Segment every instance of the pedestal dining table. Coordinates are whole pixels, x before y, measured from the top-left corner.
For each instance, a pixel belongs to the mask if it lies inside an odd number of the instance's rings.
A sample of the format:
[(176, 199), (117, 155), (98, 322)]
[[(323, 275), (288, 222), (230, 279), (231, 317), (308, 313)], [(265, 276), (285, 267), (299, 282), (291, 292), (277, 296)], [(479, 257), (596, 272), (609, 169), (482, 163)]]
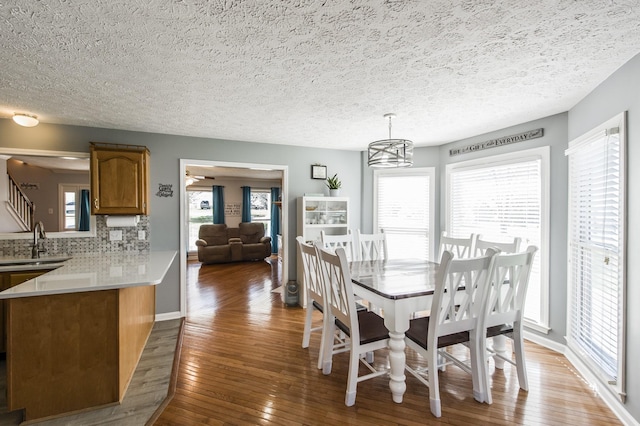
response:
[(354, 261), (350, 263), (351, 278), (353, 283), (354, 294), (383, 310), (384, 323), (389, 332), (390, 339), (389, 344), (390, 380), (389, 384), (394, 402), (401, 403), (406, 389), (405, 376), (404, 372), (406, 359), (405, 352), (405, 333), (408, 328), (413, 313), (430, 309), (432, 296), (435, 288), (438, 263), (423, 260), (411, 259), (388, 259), (390, 260)]

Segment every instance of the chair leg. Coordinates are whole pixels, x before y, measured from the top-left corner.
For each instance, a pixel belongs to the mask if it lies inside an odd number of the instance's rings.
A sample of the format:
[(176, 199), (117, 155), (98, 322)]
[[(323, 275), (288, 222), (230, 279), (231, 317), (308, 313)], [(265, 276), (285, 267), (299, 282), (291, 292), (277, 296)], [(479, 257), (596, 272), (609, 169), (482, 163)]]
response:
[(304, 348), (308, 348), (309, 346), (311, 330), (313, 309), (312, 302), (308, 300), (307, 304), (304, 327), (302, 346)]
[(526, 370), (526, 365), (524, 349), (524, 344), (521, 332), (514, 328), (513, 337), (513, 343), (515, 354), (517, 372), (520, 388), (523, 390), (528, 391), (528, 382)]
[(332, 365), (333, 346), (334, 340), (334, 327), (333, 322), (336, 320), (328, 317), (325, 313), (325, 320), (329, 322), (329, 326), (323, 330), (323, 353), (319, 355), (322, 359), (322, 371), (325, 376), (331, 373)]
[(428, 377), (429, 387), (430, 409), (432, 413), (435, 417), (441, 417), (441, 405), (439, 391), (439, 383), (437, 363), (438, 355), (437, 349), (435, 349), (428, 352)]
[[(323, 314), (323, 322), (320, 342), (320, 346), (319, 350), (317, 368), (319, 369), (323, 369), (323, 364), (325, 357), (325, 351), (327, 350), (332, 351), (332, 345), (328, 346), (326, 340), (327, 340), (326, 336), (332, 333), (332, 332), (327, 316)], [(329, 365), (329, 373), (331, 368)]]
[(484, 401), (488, 404), (492, 404), (491, 386), (490, 381), (488, 367), (489, 369), (488, 361), (487, 338), (481, 337), (478, 343), (478, 361), (477, 359), (478, 370), (480, 374), (480, 383), (483, 389), (484, 395)]
[(472, 379), (474, 399), (479, 402), (486, 402), (486, 393), (485, 378), (487, 376), (483, 372), (483, 369), (486, 374), (486, 365), (484, 361), (484, 357), (481, 356), (482, 352), (485, 348), (480, 342), (473, 338), (471, 338), (469, 344)]
[(357, 387), (358, 373), (360, 354), (355, 351), (354, 345), (351, 345), (350, 352), (349, 370), (348, 374), (347, 387), (345, 399), (345, 406), (352, 406), (355, 404)]

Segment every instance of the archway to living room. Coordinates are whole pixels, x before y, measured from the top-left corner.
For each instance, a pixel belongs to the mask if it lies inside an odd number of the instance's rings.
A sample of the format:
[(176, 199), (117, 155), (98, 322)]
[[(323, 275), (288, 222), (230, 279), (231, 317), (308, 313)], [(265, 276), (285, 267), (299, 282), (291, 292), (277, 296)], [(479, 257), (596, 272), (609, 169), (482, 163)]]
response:
[[(225, 223), (230, 227), (237, 227), (241, 220), (239, 211), (242, 206), (241, 186), (251, 187), (252, 211), (252, 222), (262, 222), (265, 227), (265, 235), (271, 236), (271, 206), (278, 205), (281, 200), (272, 198), (283, 198), (287, 193), (288, 165), (259, 164), (180, 159), (180, 173), (184, 179), (180, 187), (180, 309), (182, 317), (187, 315), (187, 263), (189, 258), (197, 260), (195, 243), (200, 225), (206, 223), (213, 223), (213, 211), (212, 189), (213, 185), (224, 187)], [(288, 248), (283, 242), (287, 241), (288, 229), (287, 209), (278, 207), (277, 211), (280, 216), (279, 238), (273, 243), (280, 245), (273, 257), (266, 261), (281, 262), (278, 266), (280, 273), (280, 284), (287, 282), (288, 278), (286, 263)], [(277, 188), (275, 193), (270, 190)]]

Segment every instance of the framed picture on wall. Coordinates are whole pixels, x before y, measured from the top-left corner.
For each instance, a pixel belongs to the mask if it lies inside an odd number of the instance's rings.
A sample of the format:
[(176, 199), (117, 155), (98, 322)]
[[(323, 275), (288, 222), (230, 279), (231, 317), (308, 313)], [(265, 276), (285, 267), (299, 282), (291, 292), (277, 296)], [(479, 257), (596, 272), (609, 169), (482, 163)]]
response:
[(327, 167), (323, 165), (312, 165), (311, 168), (311, 178), (314, 179), (320, 179), (325, 180), (327, 177)]

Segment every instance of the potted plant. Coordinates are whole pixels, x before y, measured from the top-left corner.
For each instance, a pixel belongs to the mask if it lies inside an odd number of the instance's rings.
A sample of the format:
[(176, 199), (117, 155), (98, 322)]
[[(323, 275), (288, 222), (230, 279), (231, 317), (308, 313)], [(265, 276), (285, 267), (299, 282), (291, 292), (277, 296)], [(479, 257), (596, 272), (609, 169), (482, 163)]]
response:
[(339, 196), (339, 188), (340, 190), (342, 184), (338, 177), (337, 178), (337, 174), (334, 174), (333, 177), (330, 177), (326, 179), (326, 186), (329, 188), (330, 192), (330, 196)]

